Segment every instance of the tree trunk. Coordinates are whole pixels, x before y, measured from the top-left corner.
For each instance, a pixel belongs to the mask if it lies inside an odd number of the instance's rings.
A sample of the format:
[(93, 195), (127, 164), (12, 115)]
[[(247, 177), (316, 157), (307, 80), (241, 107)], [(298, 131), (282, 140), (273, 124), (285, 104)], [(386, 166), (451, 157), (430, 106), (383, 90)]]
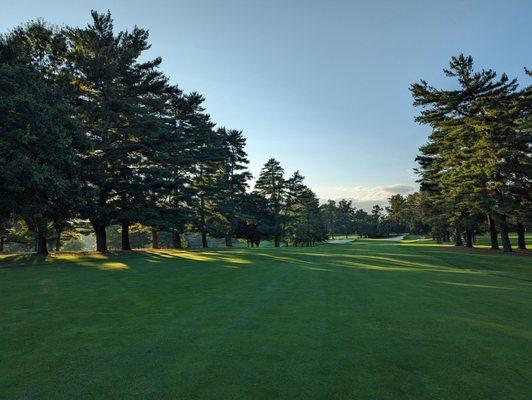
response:
[(182, 249), (181, 239), (180, 234), (180, 232), (176, 230), (173, 230), (172, 233), (172, 248), (177, 249)]
[(130, 251), (131, 249), (129, 234), (129, 223), (127, 222), (122, 222), (121, 227), (121, 239), (122, 250), (126, 251)]
[(455, 225), (455, 246), (463, 246), (463, 244), (461, 234), (462, 229), (461, 226), (460, 220), (456, 220)]
[(232, 238), (230, 234), (226, 234), (225, 237), (225, 246), (228, 247), (232, 247)]
[(280, 237), (279, 235), (275, 235), (274, 238), (274, 247), (280, 247)]
[(518, 248), (522, 250), (526, 250), (525, 228), (526, 227), (518, 220), (517, 220), (516, 227), (518, 238)]
[(4, 251), (4, 248), (5, 238), (6, 237), (2, 236), (0, 238), (0, 253)]
[(204, 248), (208, 248), (208, 246), (207, 235), (205, 231), (203, 231), (201, 232), (202, 246)]
[(158, 234), (158, 232), (156, 228), (154, 227), (151, 228), (152, 244), (152, 248), (155, 249), (159, 249)]
[(495, 250), (499, 250), (497, 231), (494, 219), (491, 215), (488, 215), (488, 226), (489, 228), (491, 245), (491, 249)]
[(202, 247), (204, 248), (208, 248), (207, 236), (206, 231), (206, 226), (205, 207), (204, 198), (202, 195), (200, 198), (200, 227), (202, 242)]
[(470, 229), (466, 229), (466, 247), (469, 248), (473, 248), (473, 231)]
[(57, 234), (55, 246), (55, 251), (58, 252), (60, 251), (61, 243), (61, 231), (57, 231)]
[(505, 215), (501, 215), (500, 218), (500, 232), (503, 249), (504, 252), (511, 252), (513, 251), (511, 245), (511, 244), (508, 233), (507, 218)]
[(37, 249), (36, 253), (39, 255), (48, 255), (47, 241), (46, 234), (43, 230), (39, 230), (37, 234)]
[(96, 237), (97, 252), (107, 252), (108, 250), (107, 246), (106, 227), (102, 225), (97, 225), (99, 226), (93, 226), (93, 227)]

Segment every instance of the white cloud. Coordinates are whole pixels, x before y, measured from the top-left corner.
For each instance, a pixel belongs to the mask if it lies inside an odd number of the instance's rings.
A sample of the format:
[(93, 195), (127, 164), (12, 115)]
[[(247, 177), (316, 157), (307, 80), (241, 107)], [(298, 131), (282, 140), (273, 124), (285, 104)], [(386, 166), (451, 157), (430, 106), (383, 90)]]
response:
[(408, 194), (413, 192), (418, 188), (414, 185), (410, 184), (390, 184), (392, 185), (370, 186), (356, 186), (346, 187), (342, 186), (336, 187), (327, 187), (315, 188), (319, 198), (325, 200), (330, 199), (334, 200), (345, 199), (351, 199), (356, 202), (369, 202), (373, 201), (378, 202), (386, 201), (392, 194)]

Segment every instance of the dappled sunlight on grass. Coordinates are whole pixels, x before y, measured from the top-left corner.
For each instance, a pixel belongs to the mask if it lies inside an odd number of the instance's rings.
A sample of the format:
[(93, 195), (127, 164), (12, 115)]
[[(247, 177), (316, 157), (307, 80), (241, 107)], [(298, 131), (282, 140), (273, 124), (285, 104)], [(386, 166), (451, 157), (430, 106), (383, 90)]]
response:
[(79, 260), (81, 258), (89, 258), (95, 260), (104, 260), (109, 258), (109, 255), (100, 253), (92, 252), (94, 253), (66, 253), (54, 254), (50, 256), (48, 256), (52, 259), (58, 260), (73, 261)]
[(119, 262), (107, 262), (98, 265), (97, 268), (103, 270), (128, 270), (129, 268), (126, 264)]
[(277, 261), (284, 262), (292, 264), (312, 264), (312, 262), (282, 255), (277, 255), (266, 253), (255, 253), (252, 255), (257, 255), (263, 257)]
[(360, 261), (343, 261), (339, 260), (334, 265), (346, 268), (369, 270), (382, 271), (407, 272), (431, 272), (463, 274), (483, 274), (483, 272), (468, 269), (448, 268), (435, 267), (431, 266), (427, 267), (423, 266), (414, 266), (410, 264), (405, 265), (388, 261), (380, 264)]
[(204, 262), (211, 261), (215, 261), (215, 259), (198, 252), (188, 252), (185, 251), (177, 253), (173, 253), (171, 257), (168, 258), (179, 258), (194, 261), (200, 261)]
[(156, 257), (161, 257), (167, 259), (173, 259), (178, 258), (187, 260), (204, 262), (223, 261), (236, 264), (247, 264), (252, 263), (248, 260), (243, 258), (235, 257), (232, 252), (228, 254), (226, 251), (212, 251), (206, 250), (207, 251), (198, 250), (191, 251), (183, 250), (150, 250), (148, 251), (143, 251), (143, 253)]

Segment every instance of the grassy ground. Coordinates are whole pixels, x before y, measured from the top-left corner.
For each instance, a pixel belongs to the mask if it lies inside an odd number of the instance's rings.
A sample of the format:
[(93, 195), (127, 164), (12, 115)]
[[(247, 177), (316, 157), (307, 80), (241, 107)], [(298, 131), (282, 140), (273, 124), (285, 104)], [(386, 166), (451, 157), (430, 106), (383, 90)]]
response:
[(194, 252), (164, 251), (125, 254), (113, 256), (69, 255), (44, 260), (6, 258), (0, 265), (0, 399), (135, 399), (278, 399), (530, 399), (532, 380), (532, 257), (460, 252), (426, 243), (361, 240), (345, 245), (325, 245), (312, 248), (244, 249)]

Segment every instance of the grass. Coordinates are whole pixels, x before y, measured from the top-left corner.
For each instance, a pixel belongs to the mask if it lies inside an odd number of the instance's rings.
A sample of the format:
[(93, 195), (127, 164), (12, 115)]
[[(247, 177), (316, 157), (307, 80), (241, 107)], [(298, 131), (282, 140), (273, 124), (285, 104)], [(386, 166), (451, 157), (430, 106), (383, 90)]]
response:
[(46, 258), (6, 257), (0, 264), (0, 399), (115, 399), (251, 399), (530, 399), (532, 380), (532, 258), (526, 257), (461, 252), (421, 242), (359, 241), (347, 245), (324, 245), (313, 248), (247, 249), (207, 251), (154, 251), (109, 255), (66, 255)]

